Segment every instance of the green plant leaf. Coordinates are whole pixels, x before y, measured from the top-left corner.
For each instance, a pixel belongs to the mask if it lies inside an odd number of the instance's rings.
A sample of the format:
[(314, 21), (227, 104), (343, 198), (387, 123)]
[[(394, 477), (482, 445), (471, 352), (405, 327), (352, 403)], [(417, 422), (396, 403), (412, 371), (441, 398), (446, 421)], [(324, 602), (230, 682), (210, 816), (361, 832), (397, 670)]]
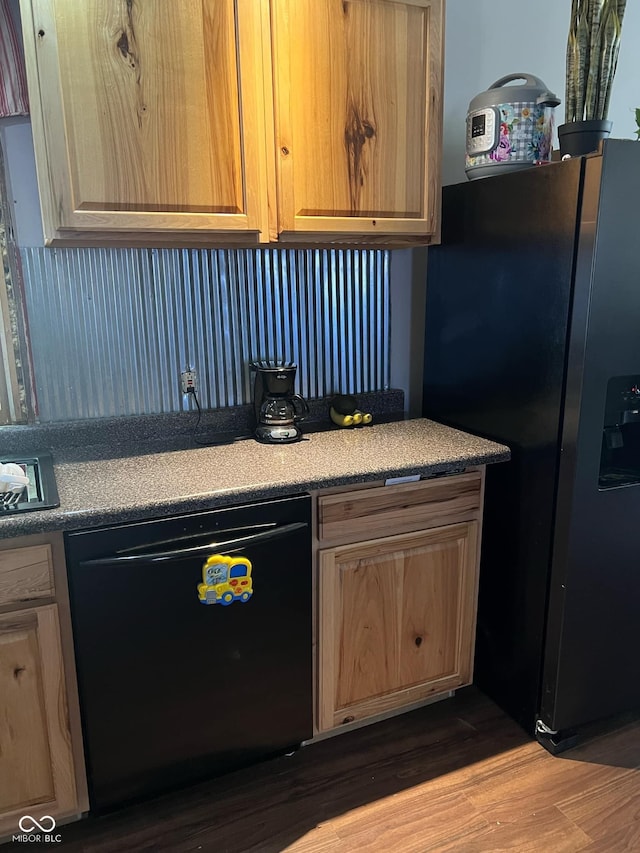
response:
[(608, 112), (612, 86), (617, 67), (623, 18), (627, 0), (571, 0), (571, 15), (566, 54), (566, 102), (565, 107), (566, 121), (605, 119)]
[(567, 122), (576, 121), (576, 89), (577, 67), (578, 57), (576, 36), (579, 10), (579, 0), (572, 0), (570, 24), (567, 43), (566, 62), (565, 107), (565, 118)]
[(617, 63), (620, 42), (621, 28), (617, 10), (617, 0), (605, 0), (601, 22), (598, 34), (600, 50), (599, 66), (596, 70), (599, 82), (598, 91), (598, 97), (594, 107), (593, 118), (600, 119), (605, 119), (608, 111), (610, 96)]

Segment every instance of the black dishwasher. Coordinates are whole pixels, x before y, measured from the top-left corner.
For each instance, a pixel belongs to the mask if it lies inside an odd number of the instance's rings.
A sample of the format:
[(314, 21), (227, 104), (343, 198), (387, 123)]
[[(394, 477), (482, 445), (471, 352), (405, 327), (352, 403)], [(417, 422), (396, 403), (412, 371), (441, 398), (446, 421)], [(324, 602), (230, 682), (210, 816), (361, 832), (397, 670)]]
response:
[(301, 496), (65, 534), (72, 617), (92, 812), (99, 813), (119, 805), (221, 773), (293, 749), (312, 736), (312, 616), (310, 496)]

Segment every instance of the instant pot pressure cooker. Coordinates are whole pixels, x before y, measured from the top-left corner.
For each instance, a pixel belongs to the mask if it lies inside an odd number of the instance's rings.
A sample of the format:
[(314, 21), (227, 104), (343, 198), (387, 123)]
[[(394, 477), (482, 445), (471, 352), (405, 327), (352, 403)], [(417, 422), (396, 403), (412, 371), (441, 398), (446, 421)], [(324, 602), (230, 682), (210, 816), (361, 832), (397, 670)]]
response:
[[(484, 177), (501, 172), (519, 170), (551, 159), (554, 108), (561, 102), (538, 77), (525, 73), (515, 73), (504, 77), (493, 83), (490, 89), (476, 96), (470, 103), (467, 118), (466, 149), (466, 174), (469, 179)], [(505, 85), (514, 81), (524, 81), (523, 85)]]

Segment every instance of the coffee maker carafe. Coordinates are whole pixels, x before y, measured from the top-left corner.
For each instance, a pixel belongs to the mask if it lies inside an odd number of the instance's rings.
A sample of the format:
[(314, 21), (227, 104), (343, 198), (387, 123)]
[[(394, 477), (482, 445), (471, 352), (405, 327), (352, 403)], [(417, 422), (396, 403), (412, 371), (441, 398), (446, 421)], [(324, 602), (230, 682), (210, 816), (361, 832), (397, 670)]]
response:
[(293, 393), (297, 365), (290, 362), (258, 361), (251, 363), (250, 367), (255, 373), (253, 393), (256, 422), (255, 437), (259, 442), (280, 444), (294, 442), (301, 439), (302, 433), (297, 424), (302, 420), (309, 411), (307, 403), (300, 395)]

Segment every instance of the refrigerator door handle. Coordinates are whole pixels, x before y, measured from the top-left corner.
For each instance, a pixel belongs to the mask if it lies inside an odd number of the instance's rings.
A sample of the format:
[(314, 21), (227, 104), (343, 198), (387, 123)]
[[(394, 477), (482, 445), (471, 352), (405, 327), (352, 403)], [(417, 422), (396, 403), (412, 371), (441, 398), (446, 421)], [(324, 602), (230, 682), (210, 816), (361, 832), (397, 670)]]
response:
[(151, 563), (193, 557), (215, 553), (221, 551), (229, 552), (241, 550), (249, 546), (283, 538), (308, 527), (308, 523), (296, 522), (282, 525), (276, 525), (273, 529), (243, 536), (217, 540), (203, 545), (165, 551), (144, 553), (129, 555), (123, 554), (81, 561), (80, 565), (87, 567), (93, 566), (144, 563)]

